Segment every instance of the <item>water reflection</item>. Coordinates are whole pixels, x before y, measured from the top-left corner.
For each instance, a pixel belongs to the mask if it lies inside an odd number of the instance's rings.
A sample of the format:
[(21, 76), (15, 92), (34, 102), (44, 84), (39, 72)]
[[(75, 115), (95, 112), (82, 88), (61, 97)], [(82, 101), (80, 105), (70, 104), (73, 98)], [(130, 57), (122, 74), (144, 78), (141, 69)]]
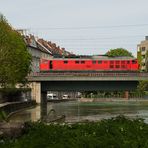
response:
[[(56, 111), (56, 115), (63, 115), (63, 113), (66, 117), (66, 122), (75, 122), (88, 120), (90, 121), (94, 121), (98, 120), (111, 118), (121, 114), (126, 116), (130, 118), (134, 118), (137, 117), (145, 119), (145, 123), (146, 121), (148, 124), (148, 102), (147, 105), (144, 102), (143, 104), (136, 102), (95, 102), (97, 103), (92, 102), (88, 102), (82, 103), (75, 101), (70, 101), (72, 102), (53, 103), (48, 103), (47, 106), (47, 112), (48, 114), (51, 110), (55, 110)], [(12, 121), (27, 121), (31, 120), (32, 121), (36, 121), (40, 119), (41, 115), (40, 106), (36, 106), (35, 108), (29, 109), (26, 110), (16, 114), (9, 119)]]

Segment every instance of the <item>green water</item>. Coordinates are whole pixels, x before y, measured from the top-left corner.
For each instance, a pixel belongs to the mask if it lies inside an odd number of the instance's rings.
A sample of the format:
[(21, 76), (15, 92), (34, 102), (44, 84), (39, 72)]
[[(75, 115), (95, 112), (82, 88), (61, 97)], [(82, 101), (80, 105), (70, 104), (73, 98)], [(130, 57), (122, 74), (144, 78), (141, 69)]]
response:
[[(71, 101), (72, 102), (52, 103), (48, 103), (47, 108), (47, 113), (51, 111), (49, 110), (55, 110), (56, 115), (66, 115), (66, 122), (76, 122), (89, 120), (90, 121), (96, 121), (104, 119), (106, 119), (120, 115), (124, 115), (128, 117), (129, 118), (143, 118), (147, 124), (148, 122), (148, 101), (140, 101), (142, 102), (136, 101), (126, 101), (106, 102), (85, 102)], [(31, 120), (32, 121), (38, 121), (36, 120), (40, 119), (40, 106), (37, 106), (37, 107), (30, 109), (25, 110), (16, 114), (10, 118), (10, 120), (15, 121), (27, 121)]]

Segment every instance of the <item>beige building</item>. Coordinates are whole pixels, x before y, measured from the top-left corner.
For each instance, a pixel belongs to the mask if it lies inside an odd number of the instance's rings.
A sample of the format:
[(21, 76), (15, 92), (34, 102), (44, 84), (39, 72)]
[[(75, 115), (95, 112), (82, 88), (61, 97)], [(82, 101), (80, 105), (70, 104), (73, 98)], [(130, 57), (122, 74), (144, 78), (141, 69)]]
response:
[(144, 41), (141, 41), (141, 43), (137, 45), (137, 53), (138, 63), (139, 61), (141, 71), (148, 71), (148, 36), (146, 36)]

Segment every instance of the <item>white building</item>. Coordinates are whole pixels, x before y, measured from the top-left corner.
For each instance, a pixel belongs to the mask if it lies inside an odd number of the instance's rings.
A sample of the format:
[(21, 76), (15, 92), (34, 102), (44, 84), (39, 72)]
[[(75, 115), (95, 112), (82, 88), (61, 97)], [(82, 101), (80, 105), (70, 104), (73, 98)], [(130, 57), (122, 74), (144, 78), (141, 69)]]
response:
[(141, 43), (137, 45), (137, 51), (138, 63), (139, 61), (141, 71), (148, 71), (148, 36), (146, 36), (144, 41), (141, 41)]

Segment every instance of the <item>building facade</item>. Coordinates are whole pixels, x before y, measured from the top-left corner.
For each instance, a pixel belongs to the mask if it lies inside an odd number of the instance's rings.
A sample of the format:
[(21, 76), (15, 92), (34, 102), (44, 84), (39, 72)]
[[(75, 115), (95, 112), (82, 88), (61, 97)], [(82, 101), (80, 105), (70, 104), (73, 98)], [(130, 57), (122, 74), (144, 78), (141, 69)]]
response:
[(29, 52), (32, 56), (32, 60), (31, 67), (32, 72), (35, 73), (40, 71), (40, 61), (43, 59), (48, 59), (52, 58), (52, 56), (51, 52), (46, 49), (45, 47), (39, 46), (37, 41), (34, 36), (30, 35), (31, 36), (25, 36), (24, 38)]
[(143, 71), (148, 71), (148, 36), (146, 36), (144, 41), (141, 41), (141, 43), (137, 45), (137, 56), (140, 67), (140, 70)]

